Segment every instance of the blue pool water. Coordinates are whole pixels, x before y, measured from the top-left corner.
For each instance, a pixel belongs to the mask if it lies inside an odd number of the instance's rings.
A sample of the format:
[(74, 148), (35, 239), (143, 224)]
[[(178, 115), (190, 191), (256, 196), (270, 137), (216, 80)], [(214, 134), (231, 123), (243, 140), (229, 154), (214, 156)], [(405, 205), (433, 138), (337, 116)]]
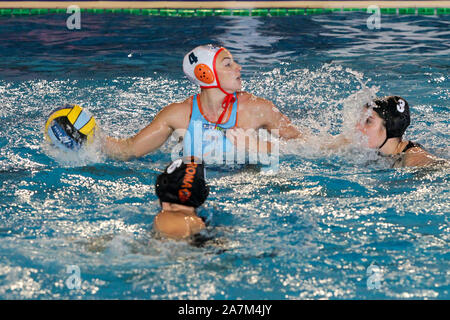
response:
[[(396, 299), (450, 299), (449, 248), (449, 168), (419, 169), (391, 169), (389, 161), (362, 147), (351, 147), (333, 154), (318, 150), (317, 145), (323, 136), (350, 130), (358, 106), (370, 96), (395, 94), (405, 97), (412, 107), (412, 122), (406, 137), (420, 143), (437, 156), (449, 159), (450, 115), (450, 16), (382, 16), (380, 31), (367, 29), (365, 13), (337, 13), (330, 15), (283, 17), (233, 17), (169, 18), (120, 15), (82, 15), (81, 30), (67, 30), (64, 15), (0, 18), (0, 299)], [(307, 127), (318, 137), (304, 146), (290, 142), (281, 145), (279, 172), (270, 176), (253, 167), (234, 170), (207, 170), (212, 192), (200, 214), (207, 218), (209, 240), (200, 245), (159, 239), (151, 232), (153, 219), (159, 208), (153, 186), (157, 175), (170, 160), (171, 141), (150, 155), (128, 162), (114, 161), (92, 150), (84, 157), (73, 158), (56, 153), (43, 142), (43, 124), (52, 110), (66, 102), (79, 103), (94, 113), (105, 133), (120, 137), (130, 136), (148, 124), (162, 107), (198, 91), (182, 74), (181, 57), (194, 46), (212, 42), (226, 46), (242, 66), (244, 90), (271, 100), (297, 125)]]

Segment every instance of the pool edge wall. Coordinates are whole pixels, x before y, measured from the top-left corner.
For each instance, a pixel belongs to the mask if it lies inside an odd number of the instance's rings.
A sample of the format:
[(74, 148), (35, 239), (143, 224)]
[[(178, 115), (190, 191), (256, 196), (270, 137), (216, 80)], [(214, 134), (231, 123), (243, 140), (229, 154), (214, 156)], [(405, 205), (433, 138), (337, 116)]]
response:
[(71, 5), (75, 5), (81, 8), (114, 9), (241, 9), (284, 8), (303, 8), (301, 9), (314, 8), (330, 9), (341, 8), (367, 8), (373, 4), (381, 8), (450, 8), (450, 1), (350, 1), (345, 1), (0, 1), (0, 8), (23, 9), (33, 9), (31, 8), (45, 9), (66, 8)]

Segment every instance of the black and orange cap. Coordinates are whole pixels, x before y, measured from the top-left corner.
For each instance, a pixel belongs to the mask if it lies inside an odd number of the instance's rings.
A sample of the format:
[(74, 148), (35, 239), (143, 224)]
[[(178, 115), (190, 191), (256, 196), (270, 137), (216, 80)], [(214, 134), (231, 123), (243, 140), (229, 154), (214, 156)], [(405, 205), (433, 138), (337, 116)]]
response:
[(166, 202), (180, 204), (197, 208), (203, 204), (209, 194), (209, 187), (206, 183), (205, 178), (205, 169), (203, 164), (197, 159), (193, 157), (188, 157), (190, 158), (178, 159), (167, 166), (163, 173), (158, 176), (155, 184), (156, 193), (161, 202)]

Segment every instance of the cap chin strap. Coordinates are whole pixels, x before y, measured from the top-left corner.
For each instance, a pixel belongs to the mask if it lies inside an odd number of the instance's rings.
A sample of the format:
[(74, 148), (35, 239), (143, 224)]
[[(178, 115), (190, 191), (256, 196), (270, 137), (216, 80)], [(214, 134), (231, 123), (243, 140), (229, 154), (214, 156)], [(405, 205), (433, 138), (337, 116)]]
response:
[(388, 137), (387, 135), (386, 138), (382, 144), (377, 148), (380, 149), (385, 145), (385, 144), (389, 138)]
[(227, 92), (221, 87), (219, 79), (217, 74), (216, 67), (216, 61), (217, 57), (222, 50), (224, 50), (223, 46), (216, 52), (214, 57), (213, 60), (213, 70), (215, 78), (216, 78), (217, 84), (216, 86), (202, 86), (200, 87), (204, 89), (211, 88), (217, 88), (219, 89), (226, 95), (222, 103), (222, 108), (223, 110), (216, 123), (215, 124), (215, 129), (217, 128), (218, 124), (220, 124), (222, 121), (228, 109), (229, 105), (234, 103), (236, 99), (233, 94), (231, 94)]
[(219, 87), (220, 90), (226, 94), (226, 95), (222, 103), (222, 108), (223, 110), (218, 120), (215, 125), (215, 128), (217, 128), (217, 125), (221, 123), (223, 118), (225, 115), (227, 111), (230, 104), (232, 105), (235, 101), (236, 100), (233, 94), (230, 94), (225, 91), (221, 88)]
[(215, 129), (217, 128), (218, 124), (220, 124), (222, 121), (226, 113), (227, 113), (228, 107), (234, 103), (236, 99), (234, 96), (234, 94), (231, 94), (222, 89), (220, 86), (210, 87), (205, 87), (201, 86), (201, 88), (205, 89), (214, 88), (218, 88), (226, 95), (222, 103), (222, 108), (223, 110), (215, 124)]
[[(396, 138), (399, 136), (393, 135), (395, 136), (389, 135), (386, 133), (386, 138), (382, 144), (377, 148), (380, 149), (384, 146), (388, 139), (392, 138)], [(401, 136), (400, 137), (401, 139)]]

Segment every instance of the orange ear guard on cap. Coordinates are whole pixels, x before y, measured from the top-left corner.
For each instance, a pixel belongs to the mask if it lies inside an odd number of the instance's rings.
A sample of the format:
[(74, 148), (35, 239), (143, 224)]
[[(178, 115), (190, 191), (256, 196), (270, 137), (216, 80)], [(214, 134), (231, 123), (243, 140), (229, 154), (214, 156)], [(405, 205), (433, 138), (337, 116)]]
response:
[(209, 84), (213, 83), (215, 78), (214, 75), (213, 71), (205, 64), (200, 64), (196, 66), (194, 70), (194, 73), (197, 79), (207, 84)]

